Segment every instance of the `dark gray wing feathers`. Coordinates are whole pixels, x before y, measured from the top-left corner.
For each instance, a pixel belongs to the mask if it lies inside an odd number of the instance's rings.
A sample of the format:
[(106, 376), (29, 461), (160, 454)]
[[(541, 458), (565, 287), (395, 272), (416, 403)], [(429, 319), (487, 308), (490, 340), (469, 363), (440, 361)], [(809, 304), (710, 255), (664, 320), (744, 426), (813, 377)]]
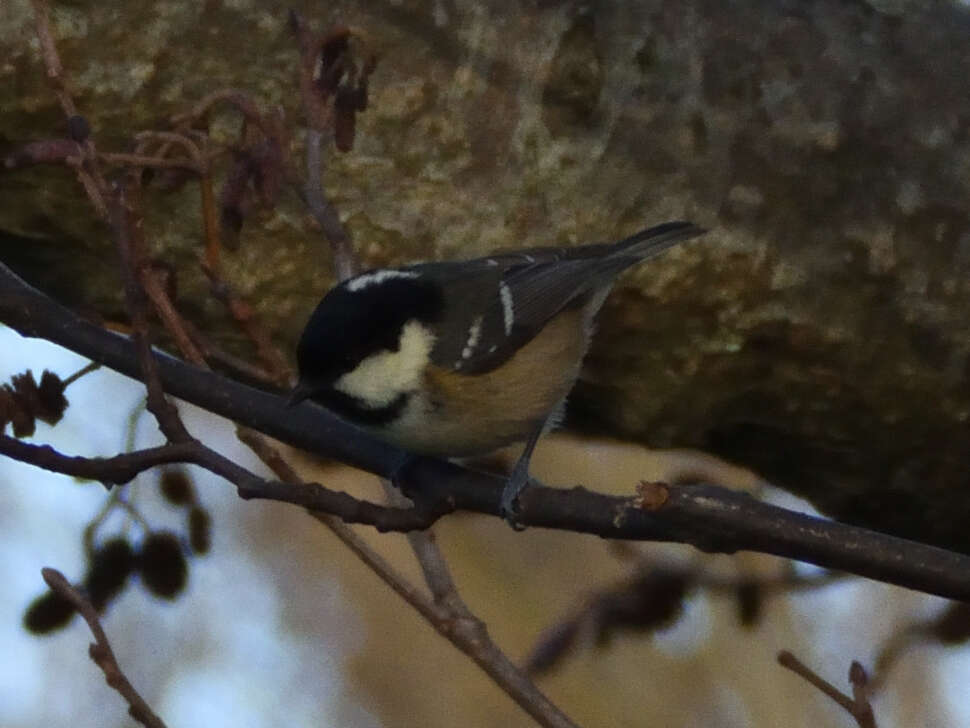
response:
[(463, 271), (461, 285), (443, 286), (454, 299), (446, 301), (445, 309), (453, 319), (442, 327), (444, 333), (434, 347), (432, 358), (437, 365), (470, 374), (486, 372), (499, 366), (536, 335), (554, 316), (579, 298), (610, 285), (620, 272), (638, 262), (655, 256), (682, 241), (703, 234), (703, 230), (690, 223), (668, 223), (645, 230), (616, 243), (586, 245), (573, 248), (549, 248), (528, 250), (471, 261)]

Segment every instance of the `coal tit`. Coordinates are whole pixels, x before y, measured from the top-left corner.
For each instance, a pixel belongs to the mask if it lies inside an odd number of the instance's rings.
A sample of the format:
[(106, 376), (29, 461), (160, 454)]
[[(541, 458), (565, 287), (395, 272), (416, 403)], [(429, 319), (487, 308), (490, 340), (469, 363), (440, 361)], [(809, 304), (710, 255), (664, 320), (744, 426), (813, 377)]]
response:
[(299, 380), (290, 402), (309, 398), (379, 437), (412, 453), (450, 457), (480, 455), (514, 442), (527, 442), (502, 495), (502, 512), (511, 520), (518, 498), (528, 482), (529, 458), (541, 434), (559, 421), (566, 398), (577, 378), (593, 332), (593, 320), (620, 272), (704, 231), (688, 222), (670, 222), (640, 232), (619, 242), (567, 248), (530, 249), (465, 261), (423, 263), (399, 268), (373, 270), (343, 281), (326, 294), (310, 318), (297, 348)]

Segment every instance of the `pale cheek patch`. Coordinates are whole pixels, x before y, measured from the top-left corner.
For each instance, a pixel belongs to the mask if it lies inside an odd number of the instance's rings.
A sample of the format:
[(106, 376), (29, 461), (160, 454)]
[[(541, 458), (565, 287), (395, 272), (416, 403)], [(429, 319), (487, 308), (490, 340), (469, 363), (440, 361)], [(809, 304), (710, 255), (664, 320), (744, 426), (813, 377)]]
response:
[(351, 371), (340, 377), (334, 384), (335, 389), (360, 401), (369, 408), (378, 409), (392, 404), (400, 395), (420, 389), (425, 368), (429, 360), (435, 337), (429, 330), (417, 321), (411, 320), (402, 328), (398, 351), (382, 351), (363, 360)]
[(351, 279), (346, 285), (348, 291), (357, 292), (374, 285), (377, 285), (391, 279), (412, 279), (420, 277), (418, 273), (411, 271), (387, 270), (377, 270)]

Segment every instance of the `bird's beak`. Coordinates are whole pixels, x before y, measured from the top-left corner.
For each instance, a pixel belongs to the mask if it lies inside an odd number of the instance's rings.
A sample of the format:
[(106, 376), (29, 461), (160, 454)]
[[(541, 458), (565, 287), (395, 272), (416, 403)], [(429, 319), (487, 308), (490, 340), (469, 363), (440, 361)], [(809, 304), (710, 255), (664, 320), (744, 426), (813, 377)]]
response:
[(306, 382), (301, 380), (294, 388), (287, 400), (287, 406), (290, 407), (294, 406), (312, 396), (315, 390), (313, 386)]

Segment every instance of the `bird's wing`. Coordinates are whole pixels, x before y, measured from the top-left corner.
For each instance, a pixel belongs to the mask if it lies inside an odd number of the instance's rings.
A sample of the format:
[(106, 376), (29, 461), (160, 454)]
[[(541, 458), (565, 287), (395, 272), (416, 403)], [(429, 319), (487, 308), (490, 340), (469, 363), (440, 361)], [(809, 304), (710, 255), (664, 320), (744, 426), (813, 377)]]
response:
[(468, 285), (443, 286), (460, 298), (446, 302), (446, 310), (455, 318), (442, 328), (452, 333), (437, 340), (431, 358), (439, 366), (470, 374), (487, 372), (503, 364), (520, 348), (537, 335), (555, 315), (571, 304), (586, 301), (585, 296), (610, 284), (621, 271), (639, 261), (657, 254), (683, 240), (701, 234), (702, 230), (686, 223), (670, 223), (638, 233), (618, 243), (589, 245), (576, 248), (548, 248), (528, 250), (470, 261), (463, 271), (462, 276), (474, 275), (479, 277)]

